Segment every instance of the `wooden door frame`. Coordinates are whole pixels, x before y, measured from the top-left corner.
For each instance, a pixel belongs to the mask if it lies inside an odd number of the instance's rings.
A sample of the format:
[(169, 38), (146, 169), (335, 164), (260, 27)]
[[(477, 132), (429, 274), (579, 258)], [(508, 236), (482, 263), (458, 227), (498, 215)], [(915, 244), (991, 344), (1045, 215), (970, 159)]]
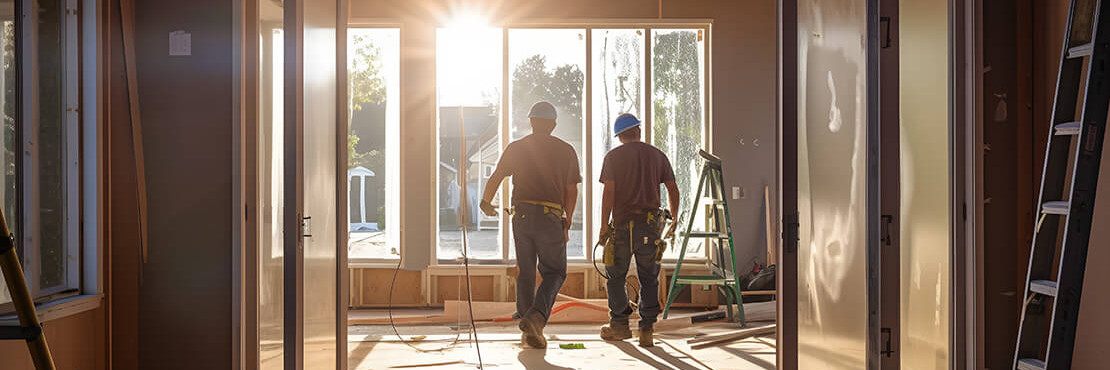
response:
[(798, 189), (798, 145), (797, 141), (798, 127), (798, 57), (797, 0), (778, 0), (778, 60), (778, 102), (779, 162), (778, 167), (781, 190), (778, 197), (781, 220), (781, 246), (778, 250), (777, 283), (777, 343), (776, 360), (777, 368), (783, 370), (798, 370), (798, 241), (799, 216), (797, 195)]

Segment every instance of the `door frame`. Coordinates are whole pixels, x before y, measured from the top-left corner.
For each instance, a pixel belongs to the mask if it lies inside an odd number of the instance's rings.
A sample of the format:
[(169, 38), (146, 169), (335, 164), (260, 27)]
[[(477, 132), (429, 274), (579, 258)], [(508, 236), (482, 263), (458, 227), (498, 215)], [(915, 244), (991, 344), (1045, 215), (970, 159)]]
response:
[(781, 247), (777, 252), (777, 296), (776, 366), (782, 370), (798, 370), (798, 254), (799, 216), (797, 195), (798, 187), (798, 156), (797, 152), (798, 116), (798, 59), (797, 0), (778, 0), (778, 112), (778, 163), (780, 190), (778, 198), (781, 221)]

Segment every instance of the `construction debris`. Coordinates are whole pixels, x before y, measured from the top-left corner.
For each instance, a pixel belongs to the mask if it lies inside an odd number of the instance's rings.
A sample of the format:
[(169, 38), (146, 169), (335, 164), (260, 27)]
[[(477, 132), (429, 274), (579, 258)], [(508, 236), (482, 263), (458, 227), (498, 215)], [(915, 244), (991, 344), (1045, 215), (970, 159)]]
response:
[(693, 350), (722, 344), (750, 337), (775, 333), (777, 329), (775, 324), (733, 331), (717, 334), (707, 335), (691, 339), (687, 342)]

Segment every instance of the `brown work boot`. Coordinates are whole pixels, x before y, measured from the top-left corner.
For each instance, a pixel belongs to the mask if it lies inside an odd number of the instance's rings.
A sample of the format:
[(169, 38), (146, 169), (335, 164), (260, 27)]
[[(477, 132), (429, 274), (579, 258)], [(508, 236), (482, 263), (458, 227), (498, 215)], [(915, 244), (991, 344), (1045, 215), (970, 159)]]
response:
[(653, 328), (648, 327), (646, 328), (640, 328), (639, 333), (639, 347), (654, 347)]
[(628, 325), (629, 324), (616, 324), (610, 323), (602, 326), (600, 335), (602, 339), (612, 341), (623, 340), (632, 338), (632, 333)]
[(541, 349), (545, 348), (547, 344), (546, 339), (543, 334), (543, 329), (544, 325), (542, 316), (534, 311), (522, 317), (518, 326), (522, 332), (522, 340), (525, 344), (534, 348)]

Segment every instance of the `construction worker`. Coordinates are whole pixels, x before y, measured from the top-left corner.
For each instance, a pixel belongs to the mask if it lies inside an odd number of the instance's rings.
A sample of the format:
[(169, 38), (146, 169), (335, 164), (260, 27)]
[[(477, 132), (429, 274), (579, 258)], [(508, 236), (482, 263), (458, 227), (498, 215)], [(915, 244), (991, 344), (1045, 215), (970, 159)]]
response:
[[(610, 240), (605, 251), (606, 270), (609, 276), (607, 285), (610, 322), (601, 328), (601, 337), (606, 340), (623, 340), (633, 337), (629, 325), (629, 317), (632, 312), (625, 288), (626, 278), (631, 261), (635, 257), (639, 287), (639, 346), (653, 347), (653, 326), (660, 311), (658, 295), (658, 278), (662, 253), (665, 246), (661, 237), (667, 214), (661, 210), (660, 185), (665, 184), (669, 200), (670, 215), (678, 213), (680, 194), (669, 159), (660, 149), (641, 141), (641, 122), (633, 114), (622, 114), (615, 120), (614, 131), (622, 144), (609, 152), (604, 160), (599, 178), (603, 185), (600, 240)], [(671, 237), (674, 232), (674, 222), (666, 234)]]
[[(556, 125), (557, 114), (553, 105), (545, 101), (534, 103), (529, 112), (532, 134), (513, 142), (506, 147), (484, 191), (480, 207), (487, 216), (494, 216), (498, 213), (491, 202), (504, 177), (512, 176), (512, 227), (519, 272), (516, 282), (516, 304), (523, 343), (535, 348), (546, 348), (543, 331), (558, 293), (566, 277), (567, 258), (566, 246), (578, 196), (578, 186), (581, 182), (578, 157), (571, 145), (551, 135)], [(536, 267), (543, 278), (541, 284), (536, 286)]]

